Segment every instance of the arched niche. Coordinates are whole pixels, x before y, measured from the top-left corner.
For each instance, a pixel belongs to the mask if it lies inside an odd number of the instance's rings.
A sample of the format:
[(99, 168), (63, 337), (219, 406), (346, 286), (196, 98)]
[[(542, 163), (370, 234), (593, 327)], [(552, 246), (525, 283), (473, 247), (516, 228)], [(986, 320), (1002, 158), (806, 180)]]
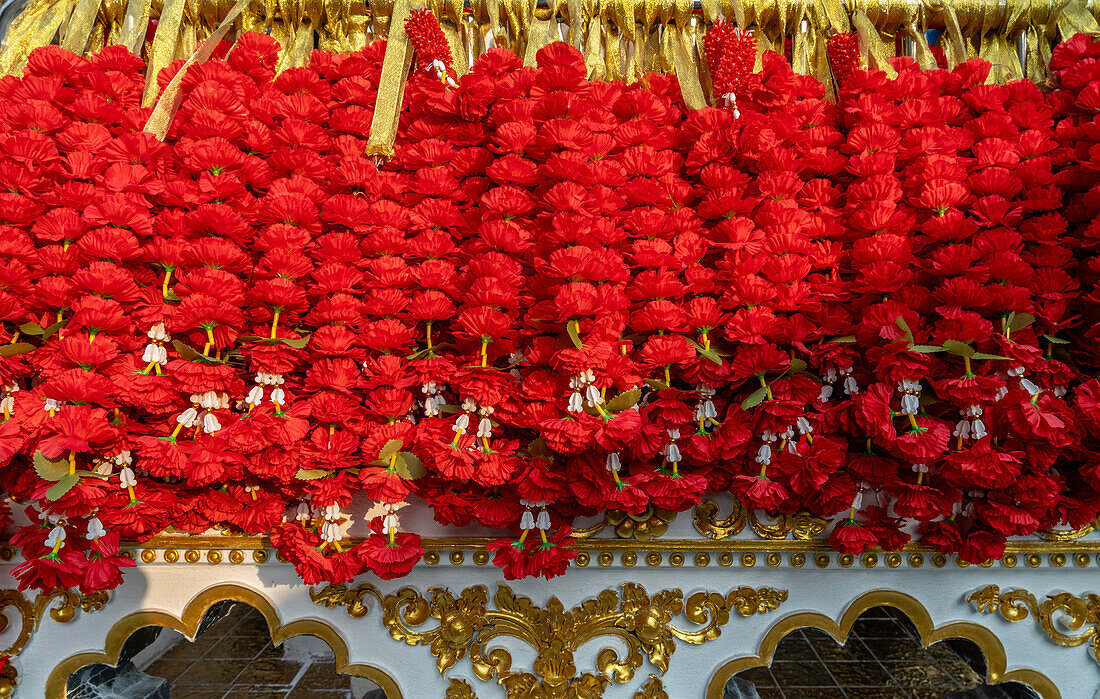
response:
[(817, 612), (797, 612), (784, 617), (772, 625), (763, 637), (756, 655), (732, 660), (722, 665), (712, 676), (705, 694), (707, 699), (722, 699), (724, 689), (728, 681), (739, 672), (752, 668), (770, 666), (777, 647), (784, 638), (797, 629), (813, 628), (827, 633), (839, 644), (845, 643), (856, 621), (865, 612), (877, 606), (892, 606), (905, 614), (915, 627), (922, 646), (926, 648), (938, 642), (950, 639), (964, 639), (976, 645), (985, 657), (988, 683), (1019, 682), (1033, 689), (1044, 699), (1062, 699), (1062, 694), (1047, 676), (1033, 669), (1019, 668), (1007, 671), (1007, 660), (1004, 646), (992, 631), (974, 622), (952, 622), (936, 628), (926, 608), (916, 598), (901, 592), (886, 590), (874, 590), (861, 595), (846, 608), (838, 621)]
[(271, 640), (277, 646), (290, 638), (302, 635), (314, 636), (325, 642), (333, 651), (337, 672), (370, 679), (384, 690), (388, 699), (404, 699), (396, 681), (384, 671), (372, 665), (349, 663), (348, 646), (338, 632), (326, 623), (315, 619), (299, 619), (284, 625), (280, 621), (274, 605), (262, 594), (249, 588), (233, 584), (221, 584), (203, 590), (186, 605), (181, 617), (158, 611), (140, 611), (127, 615), (114, 624), (108, 634), (102, 651), (84, 652), (70, 656), (57, 665), (49, 675), (46, 686), (46, 699), (65, 699), (68, 676), (83, 667), (97, 663), (117, 665), (125, 641), (137, 630), (149, 626), (159, 626), (172, 629), (189, 638), (194, 638), (204, 615), (211, 606), (220, 601), (233, 601), (248, 604), (260, 612), (266, 621)]

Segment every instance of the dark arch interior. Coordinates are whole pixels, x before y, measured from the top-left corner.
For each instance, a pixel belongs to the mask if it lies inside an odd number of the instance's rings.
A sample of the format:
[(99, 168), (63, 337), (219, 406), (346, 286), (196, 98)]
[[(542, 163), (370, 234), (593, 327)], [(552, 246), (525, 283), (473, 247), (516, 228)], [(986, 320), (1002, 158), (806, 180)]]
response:
[(190, 641), (173, 630), (160, 627), (144, 627), (133, 633), (123, 646), (117, 667), (97, 663), (70, 674), (66, 699), (386, 699), (386, 694), (371, 681), (337, 673), (332, 649), (319, 638), (300, 636), (289, 639), (280, 646), (272, 644), (266, 620), (259, 611), (243, 602), (217, 602), (206, 611), (194, 641)]
[(1034, 699), (1039, 695), (1026, 686), (1015, 682), (987, 685), (985, 660), (977, 644), (961, 639), (953, 639), (922, 648), (916, 629), (905, 614), (893, 607), (882, 606), (869, 609), (858, 618), (846, 642), (841, 646), (828, 634), (818, 629), (799, 629), (786, 636), (777, 647), (771, 666), (745, 670), (734, 677), (726, 688), (724, 699)]

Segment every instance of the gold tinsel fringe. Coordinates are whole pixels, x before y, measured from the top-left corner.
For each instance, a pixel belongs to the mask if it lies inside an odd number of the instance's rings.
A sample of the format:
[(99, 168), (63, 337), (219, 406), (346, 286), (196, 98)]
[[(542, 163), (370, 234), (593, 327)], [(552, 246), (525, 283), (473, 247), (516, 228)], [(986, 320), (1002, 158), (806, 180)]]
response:
[[(899, 47), (927, 68), (935, 62), (923, 32), (932, 27), (944, 32), (939, 42), (950, 67), (979, 55), (993, 63), (990, 79), (999, 82), (1022, 78), (1045, 82), (1052, 44), (1079, 32), (1099, 34), (1100, 0), (847, 0), (701, 0), (700, 8), (691, 0), (553, 0), (541, 10), (530, 0), (410, 0), (316, 0), (176, 0), (31, 0), (12, 24), (0, 50), (0, 72), (20, 74), (32, 49), (55, 42), (74, 52), (88, 53), (116, 43), (144, 56), (148, 66), (145, 106), (158, 105), (156, 133), (162, 133), (174, 110), (163, 106), (175, 97), (166, 93), (158, 102), (157, 74), (174, 59), (205, 60), (198, 49), (212, 34), (231, 36), (248, 31), (268, 32), (282, 44), (278, 70), (304, 65), (314, 47), (335, 52), (356, 51), (375, 39), (389, 38), (370, 142), (371, 153), (382, 156), (390, 154), (411, 53), (403, 23), (412, 8), (426, 5), (436, 14), (454, 53), (456, 72), (464, 74), (475, 59), (490, 47), (509, 48), (531, 65), (540, 47), (562, 39), (582, 50), (590, 78), (635, 82), (648, 72), (674, 73), (679, 77), (686, 105), (696, 109), (708, 103), (711, 82), (703, 61), (702, 38), (711, 23), (723, 17), (756, 34), (760, 54), (771, 49), (787, 51), (795, 71), (816, 76), (832, 91), (833, 85), (824, 46), (830, 33), (857, 30), (865, 64), (892, 72), (889, 61)], [(151, 41), (145, 41), (150, 19), (159, 20)]]

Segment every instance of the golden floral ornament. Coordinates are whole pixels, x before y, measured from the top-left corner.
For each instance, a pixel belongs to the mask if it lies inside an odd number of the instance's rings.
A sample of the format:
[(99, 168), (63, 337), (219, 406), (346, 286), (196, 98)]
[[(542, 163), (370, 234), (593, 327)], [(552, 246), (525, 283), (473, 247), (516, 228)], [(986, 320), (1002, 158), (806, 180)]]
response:
[(734, 496), (731, 515), (719, 518), (719, 504), (713, 500), (704, 500), (695, 507), (693, 514), (695, 528), (702, 534), (712, 539), (719, 540), (730, 538), (740, 533), (747, 524), (760, 537), (771, 540), (782, 540), (792, 536), (796, 540), (809, 541), (824, 533), (828, 525), (828, 521), (803, 512), (775, 515), (774, 522), (767, 522), (754, 511), (748, 509)]
[(571, 534), (574, 538), (581, 539), (591, 538), (608, 527), (613, 527), (617, 538), (626, 540), (647, 541), (663, 536), (668, 530), (669, 526), (675, 519), (678, 513), (672, 511), (660, 509), (650, 505), (641, 513), (633, 514), (618, 510), (609, 510), (604, 513), (604, 518), (593, 526), (580, 529), (574, 529)]
[[(665, 589), (650, 595), (641, 585), (626, 582), (620, 590), (608, 589), (568, 610), (555, 596), (543, 607), (499, 584), (490, 610), (486, 586), (470, 586), (457, 595), (441, 588), (430, 588), (425, 596), (408, 586), (385, 596), (368, 582), (349, 589), (346, 585), (329, 585), (309, 592), (314, 603), (331, 608), (342, 606), (356, 619), (367, 614), (366, 597), (375, 597), (383, 610), (383, 623), (393, 638), (411, 645), (427, 645), (442, 674), (468, 656), (474, 676), (503, 685), (510, 699), (599, 699), (610, 683), (628, 684), (646, 659), (663, 673), (667, 671), (678, 640), (697, 645), (718, 638), (732, 611), (744, 617), (775, 610), (787, 599), (787, 591), (743, 586), (724, 594), (700, 591), (685, 598), (681, 589)], [(626, 653), (604, 646), (596, 655), (596, 671), (579, 672), (573, 654), (586, 643), (609, 637), (618, 638), (626, 647)], [(525, 643), (538, 653), (530, 672), (512, 668), (511, 652), (494, 642), (507, 637)], [(456, 699), (477, 697), (467, 682), (453, 679), (445, 696)], [(651, 699), (667, 696), (655, 675), (635, 696)], [(672, 623), (681, 615), (699, 628), (687, 631)], [(434, 629), (418, 629), (431, 618), (438, 622)]]
[[(1035, 595), (1024, 589), (1009, 590), (1002, 593), (997, 585), (989, 585), (972, 593), (967, 598), (967, 602), (972, 603), (978, 611), (990, 614), (998, 613), (1009, 622), (1019, 622), (1031, 616), (1037, 621), (1048, 637), (1058, 645), (1072, 647), (1090, 644), (1093, 657), (1100, 663), (1100, 595), (1086, 594), (1080, 597), (1067, 593), (1052, 594), (1040, 602)], [(1061, 627), (1075, 633), (1065, 633), (1057, 627)], [(1055, 615), (1060, 616), (1056, 628)]]
[(78, 609), (88, 612), (100, 610), (109, 599), (109, 592), (103, 591), (83, 595), (72, 589), (59, 588), (49, 592), (39, 592), (33, 603), (20, 591), (12, 589), (0, 590), (0, 633), (5, 632), (13, 619), (6, 613), (9, 609), (15, 612), (20, 626), (16, 638), (6, 647), (0, 650), (0, 660), (4, 661), (0, 673), (0, 697), (12, 696), (18, 680), (18, 674), (10, 660), (22, 652), (48, 612), (52, 619), (60, 623), (68, 623), (74, 619)]

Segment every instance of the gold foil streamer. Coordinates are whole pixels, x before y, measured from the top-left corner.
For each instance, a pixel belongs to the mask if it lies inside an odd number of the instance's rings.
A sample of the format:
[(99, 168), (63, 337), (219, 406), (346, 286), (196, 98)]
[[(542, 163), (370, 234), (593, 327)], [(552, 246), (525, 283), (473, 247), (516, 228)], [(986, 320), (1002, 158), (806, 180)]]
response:
[(943, 48), (948, 67), (953, 68), (969, 59), (969, 53), (953, 0), (924, 0), (924, 4), (943, 19), (945, 26), (945, 30), (940, 43)]
[(79, 0), (69, 20), (65, 34), (60, 44), (63, 49), (80, 54), (85, 53), (99, 10), (100, 0)]
[(860, 9), (854, 12), (852, 16), (852, 23), (858, 32), (860, 40), (860, 48), (869, 69), (884, 70), (891, 77), (896, 77), (896, 72), (891, 64), (889, 59), (894, 52), (887, 50), (878, 29), (872, 24), (864, 10)]
[(151, 0), (129, 0), (127, 4), (125, 14), (120, 24), (119, 33), (112, 42), (127, 47), (132, 53), (139, 54), (148, 29), (148, 19), (150, 10)]
[(184, 75), (191, 66), (208, 60), (221, 41), (232, 27), (235, 20), (247, 7), (251, 0), (239, 0), (219, 26), (203, 43), (199, 48), (185, 63), (169, 83), (157, 101), (144, 129), (161, 140), (165, 138), (172, 120), (178, 109), (182, 98), (180, 87)]
[(693, 110), (705, 107), (708, 103), (700, 81), (697, 55), (694, 45), (694, 33), (690, 23), (694, 4), (692, 0), (675, 0), (675, 11), (674, 20), (678, 36), (674, 39), (675, 73), (680, 86), (683, 99), (688, 108)]
[(398, 122), (406, 81), (411, 65), (413, 50), (405, 30), (405, 22), (410, 13), (412, 0), (395, 0), (389, 26), (389, 33), (380, 77), (380, 81), (366, 153), (370, 157), (392, 157)]
[(158, 92), (157, 79), (158, 73), (173, 60), (180, 35), (186, 0), (165, 0), (155, 34), (148, 53), (147, 62), (146, 87), (142, 102), (145, 107), (153, 106), (156, 101)]

